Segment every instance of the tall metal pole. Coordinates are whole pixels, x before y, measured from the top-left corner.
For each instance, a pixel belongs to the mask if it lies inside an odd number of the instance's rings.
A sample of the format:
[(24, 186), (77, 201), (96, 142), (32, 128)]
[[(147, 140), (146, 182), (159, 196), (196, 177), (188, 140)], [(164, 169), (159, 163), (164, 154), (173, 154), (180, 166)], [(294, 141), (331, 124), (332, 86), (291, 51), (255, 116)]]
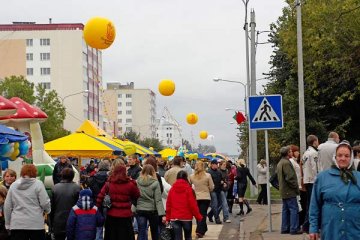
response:
[[(250, 81), (249, 52), (249, 42), (248, 29), (247, 12), (247, 8), (249, 0), (242, 0), (245, 6), (245, 19), (244, 28), (245, 34), (246, 54), (246, 62), (247, 82), (247, 92), (246, 96), (247, 100), (247, 105), (248, 111), (246, 112), (249, 112), (249, 100), (248, 98), (250, 94)], [(248, 145), (249, 143), (248, 150), (248, 164), (250, 171), (251, 174), (253, 174), (252, 160), (253, 158), (252, 153), (252, 149), (251, 145), (252, 141), (251, 142), (252, 135), (250, 129), (250, 121), (249, 116), (247, 116), (248, 126)], [(254, 187), (251, 185), (250, 189), (251, 197), (255, 196), (254, 195)]]
[(299, 102), (299, 121), (300, 143), (300, 153), (302, 154), (305, 152), (306, 148), (306, 137), (305, 118), (304, 89), (303, 68), (303, 60), (302, 33), (301, 2), (300, 0), (296, 0), (297, 18), (297, 44), (298, 66), (298, 80)]
[[(250, 18), (251, 38), (251, 90), (251, 96), (256, 95), (257, 95), (256, 90), (256, 37), (256, 33), (255, 29), (256, 25), (255, 20), (255, 12), (253, 9), (250, 14)], [(257, 168), (256, 170), (257, 162), (257, 131), (255, 130), (251, 130), (251, 139), (252, 157), (251, 162), (252, 160), (252, 165), (253, 169), (252, 173), (254, 178), (257, 179)]]
[[(272, 232), (272, 224), (271, 207), (271, 199), (270, 188), (270, 184), (268, 180), (267, 183), (267, 194), (268, 208), (268, 212), (269, 228), (269, 232)], [(269, 165), (270, 167), (269, 161), (269, 157), (268, 140), (268, 132), (269, 131), (265, 130), (265, 142), (266, 160), (266, 164), (268, 169), (266, 173), (267, 179), (270, 179), (270, 175), (269, 170), (270, 172)]]

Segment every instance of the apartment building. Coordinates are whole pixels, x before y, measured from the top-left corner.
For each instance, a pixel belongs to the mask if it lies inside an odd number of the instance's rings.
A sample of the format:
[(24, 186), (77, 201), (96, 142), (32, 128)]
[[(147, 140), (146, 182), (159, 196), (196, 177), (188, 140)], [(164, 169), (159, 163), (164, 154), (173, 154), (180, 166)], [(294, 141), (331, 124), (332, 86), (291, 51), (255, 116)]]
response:
[(50, 21), (49, 24), (37, 24), (34, 22), (13, 22), (13, 24), (0, 24), (0, 79), (13, 75), (22, 75), (35, 84), (40, 84), (47, 89), (52, 89), (56, 90), (66, 108), (67, 115), (63, 127), (73, 132), (79, 127), (83, 120), (88, 119), (97, 122), (101, 128), (103, 126), (102, 111), (103, 113), (101, 85), (102, 86), (102, 52), (88, 46), (83, 39), (83, 30), (84, 26), (82, 23), (54, 24)]
[(156, 102), (155, 104), (156, 97), (155, 93), (149, 89), (135, 89), (133, 82), (123, 85), (121, 83), (114, 82), (110, 83), (107, 83), (107, 88), (104, 92), (104, 115), (107, 120), (107, 125), (106, 129), (109, 134), (120, 135), (124, 134), (127, 131), (134, 131), (140, 133), (141, 138), (154, 138), (156, 135), (155, 127), (156, 113)]

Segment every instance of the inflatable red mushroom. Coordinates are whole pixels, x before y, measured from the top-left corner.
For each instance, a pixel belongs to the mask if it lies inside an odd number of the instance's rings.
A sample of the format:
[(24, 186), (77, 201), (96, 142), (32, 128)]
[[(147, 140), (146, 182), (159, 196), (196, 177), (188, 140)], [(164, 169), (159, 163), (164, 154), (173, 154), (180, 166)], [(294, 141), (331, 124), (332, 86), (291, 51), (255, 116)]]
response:
[(7, 99), (1, 96), (0, 97), (0, 117), (5, 116), (11, 115), (15, 113), (16, 113), (17, 109), (16, 105)]

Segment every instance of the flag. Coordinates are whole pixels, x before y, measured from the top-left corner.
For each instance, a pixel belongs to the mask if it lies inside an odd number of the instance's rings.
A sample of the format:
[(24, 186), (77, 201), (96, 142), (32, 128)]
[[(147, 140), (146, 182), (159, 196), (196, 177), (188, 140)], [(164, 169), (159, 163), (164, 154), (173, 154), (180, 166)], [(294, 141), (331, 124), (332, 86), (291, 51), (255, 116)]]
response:
[(235, 112), (235, 115), (233, 117), (239, 125), (243, 122), (247, 120), (246, 119), (244, 115), (240, 112)]

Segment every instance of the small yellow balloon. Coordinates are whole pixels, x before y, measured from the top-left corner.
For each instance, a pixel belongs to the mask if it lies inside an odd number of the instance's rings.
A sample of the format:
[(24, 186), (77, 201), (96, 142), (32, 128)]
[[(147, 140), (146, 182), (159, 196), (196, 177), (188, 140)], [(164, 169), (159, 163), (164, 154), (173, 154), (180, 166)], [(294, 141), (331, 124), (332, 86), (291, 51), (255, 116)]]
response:
[(115, 27), (111, 21), (105, 18), (101, 17), (94, 17), (89, 20), (86, 24), (83, 31), (84, 39), (85, 41), (90, 47), (98, 49), (105, 49), (109, 47), (110, 47), (114, 40), (116, 35)]
[(207, 139), (208, 135), (208, 132), (206, 131), (200, 131), (200, 134), (199, 135), (201, 139)]
[(160, 93), (164, 96), (170, 96), (174, 93), (175, 89), (175, 84), (172, 80), (168, 80), (169, 79), (165, 80), (162, 80), (159, 84), (158, 88)]
[(195, 124), (198, 122), (198, 116), (194, 113), (189, 113), (186, 118), (188, 124), (194, 125)]
[(130, 155), (135, 154), (136, 152), (136, 146), (132, 144), (126, 144), (123, 148), (124, 151), (127, 156)]
[(149, 150), (154, 151), (154, 148), (153, 147), (149, 147)]

